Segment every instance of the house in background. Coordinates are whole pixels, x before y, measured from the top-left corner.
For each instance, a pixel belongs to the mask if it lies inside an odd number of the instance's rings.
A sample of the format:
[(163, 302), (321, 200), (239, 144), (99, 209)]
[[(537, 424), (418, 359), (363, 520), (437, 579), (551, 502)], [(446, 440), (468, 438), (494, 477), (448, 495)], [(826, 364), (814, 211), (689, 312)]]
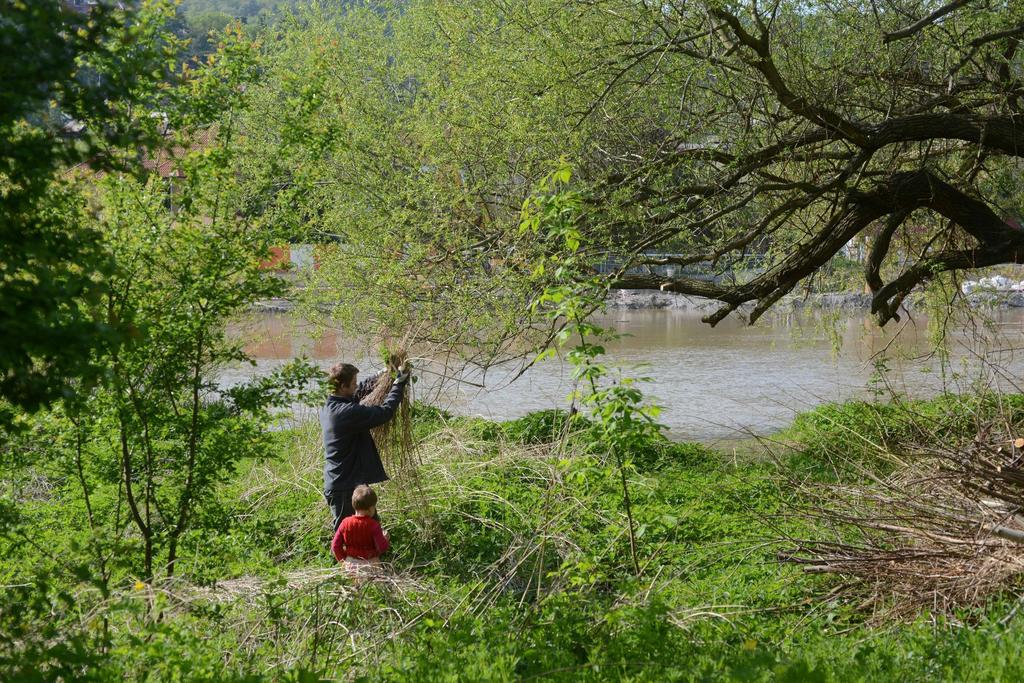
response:
[[(175, 133), (164, 114), (154, 111), (151, 116), (161, 120), (157, 130), (167, 143), (154, 150), (139, 150), (138, 161), (147, 173), (157, 175), (162, 181), (166, 192), (165, 205), (171, 212), (175, 210), (175, 196), (179, 190), (179, 185), (186, 177), (181, 163), (189, 154), (201, 152), (215, 142), (217, 130), (215, 125), (198, 131), (180, 140), (175, 140)], [(290, 243), (272, 247), (270, 257), (260, 263), (261, 268), (282, 273), (291, 272), (300, 273), (318, 269), (324, 250), (332, 248), (333, 244), (315, 244)], [(101, 179), (107, 172), (91, 170), (88, 162), (83, 162), (68, 170), (67, 175), (86, 174), (95, 179)], [(84, 125), (71, 120), (66, 126), (76, 125), (73, 131), (66, 134), (77, 136), (84, 132)], [(88, 2), (95, 4), (94, 0), (78, 0), (83, 3)]]
[[(101, 4), (99, 0), (62, 0), (62, 4), (67, 10), (82, 14), (89, 14)], [(117, 1), (119, 2), (106, 2), (105, 4), (120, 10), (127, 9), (128, 3)]]
[(99, 3), (95, 0), (63, 0), (63, 4), (66, 9), (82, 14), (89, 14)]

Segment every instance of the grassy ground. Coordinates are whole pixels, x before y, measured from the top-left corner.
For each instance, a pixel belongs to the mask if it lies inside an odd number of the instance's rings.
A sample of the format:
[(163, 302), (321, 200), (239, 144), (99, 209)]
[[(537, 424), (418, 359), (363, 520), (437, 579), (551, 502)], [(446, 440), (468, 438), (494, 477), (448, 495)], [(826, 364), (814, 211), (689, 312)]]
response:
[[(633, 455), (629, 484), (634, 508), (639, 575), (633, 567), (618, 471), (589, 451), (586, 435), (551, 444), (559, 426), (556, 416), (538, 413), (505, 425), (447, 417), (421, 408), (417, 420), (423, 463), (415, 480), (402, 476), (381, 487), (380, 511), (394, 542), (387, 579), (357, 583), (334, 569), (328, 553), (328, 513), (320, 494), (319, 432), (314, 424), (280, 434), (280, 458), (244, 468), (201, 513), (198, 528), (185, 540), (178, 580), (160, 587), (137, 584), (126, 559), (108, 595), (96, 588), (75, 558), (88, 556), (85, 540), (68, 531), (81, 527), (81, 502), (59, 488), (27, 504), (43, 549), (5, 540), (0, 562), (5, 590), (0, 618), (0, 678), (178, 680), (757, 680), (774, 681), (935, 680), (1018, 680), (1024, 677), (1024, 618), (1016, 615), (1013, 590), (978, 609), (944, 617), (923, 611), (912, 622), (881, 622), (849, 602), (825, 598), (838, 582), (776, 561), (794, 538), (814, 538), (814, 523), (791, 513), (796, 495), (787, 482), (835, 479), (823, 453), (867, 460), (921, 436), (900, 410), (863, 403), (823, 408), (803, 416), (781, 437), (791, 448), (757, 460), (736, 460), (695, 444), (654, 444)], [(979, 415), (1008, 404), (939, 402), (918, 405), (915, 414), (933, 412), (945, 438), (969, 430)]]

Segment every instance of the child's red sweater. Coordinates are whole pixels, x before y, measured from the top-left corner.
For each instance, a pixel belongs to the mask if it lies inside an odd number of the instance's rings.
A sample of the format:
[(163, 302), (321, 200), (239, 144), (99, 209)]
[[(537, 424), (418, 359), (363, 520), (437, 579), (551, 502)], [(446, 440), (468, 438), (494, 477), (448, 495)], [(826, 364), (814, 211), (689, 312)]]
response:
[(380, 524), (374, 517), (354, 515), (343, 519), (332, 541), (332, 551), (339, 563), (347, 557), (366, 559), (376, 558), (389, 548), (389, 541), (384, 535)]

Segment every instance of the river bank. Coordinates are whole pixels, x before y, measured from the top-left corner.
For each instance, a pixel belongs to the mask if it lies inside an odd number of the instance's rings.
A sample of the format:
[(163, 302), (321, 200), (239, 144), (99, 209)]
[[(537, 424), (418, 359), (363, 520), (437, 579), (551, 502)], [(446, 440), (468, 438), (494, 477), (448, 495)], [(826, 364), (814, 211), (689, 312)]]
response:
[[(612, 290), (606, 302), (609, 310), (666, 310), (688, 312), (710, 313), (721, 306), (721, 302), (706, 298), (656, 290)], [(872, 297), (870, 293), (856, 292), (823, 292), (801, 295), (790, 295), (780, 300), (773, 309), (778, 312), (807, 311), (815, 310), (861, 312), (870, 311)], [(1010, 290), (988, 290), (975, 288), (963, 295), (966, 300), (974, 308), (1024, 308), (1024, 291)], [(254, 309), (262, 312), (285, 313), (294, 311), (297, 305), (289, 299), (270, 299), (255, 303)], [(922, 296), (908, 298), (905, 305), (912, 310), (920, 308), (923, 302)], [(738, 310), (750, 309), (752, 303)]]

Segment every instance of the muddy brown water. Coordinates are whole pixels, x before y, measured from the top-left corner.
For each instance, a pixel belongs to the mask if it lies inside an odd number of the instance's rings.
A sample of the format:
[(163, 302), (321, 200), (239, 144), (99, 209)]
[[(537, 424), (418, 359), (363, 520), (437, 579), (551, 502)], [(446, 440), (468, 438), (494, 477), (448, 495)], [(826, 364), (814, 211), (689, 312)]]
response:
[[(923, 314), (880, 329), (862, 314), (835, 318), (818, 314), (779, 316), (750, 328), (737, 319), (727, 319), (714, 328), (701, 323), (698, 312), (662, 310), (611, 310), (598, 321), (627, 335), (606, 345), (608, 364), (621, 367), (627, 376), (652, 378), (640, 386), (648, 397), (664, 409), (660, 419), (670, 428), (669, 436), (676, 440), (723, 441), (773, 433), (791, 422), (795, 414), (825, 402), (874, 397), (889, 389), (877, 381), (877, 363), (884, 360), (889, 388), (914, 397), (925, 397), (944, 390), (967, 390), (981, 383), (1019, 392), (1024, 383), (1024, 309), (988, 311), (986, 319), (951, 329), (947, 334), (947, 359), (937, 354)], [(571, 368), (559, 357), (538, 364), (512, 383), (519, 366), (462, 369), (457, 375), (462, 382), (438, 383), (439, 375), (453, 373), (439, 363), (421, 362), (421, 379), (416, 386), (417, 396), (459, 414), (506, 420), (537, 410), (565, 407), (573, 385)], [(223, 384), (233, 384), (263, 373), (301, 354), (325, 368), (340, 359), (354, 362), (366, 372), (379, 366), (367, 344), (332, 331), (321, 333), (289, 313), (262, 313), (235, 325), (232, 332), (248, 341), (247, 348), (257, 365), (231, 368), (222, 377)], [(299, 420), (314, 416), (313, 408), (295, 407)]]

